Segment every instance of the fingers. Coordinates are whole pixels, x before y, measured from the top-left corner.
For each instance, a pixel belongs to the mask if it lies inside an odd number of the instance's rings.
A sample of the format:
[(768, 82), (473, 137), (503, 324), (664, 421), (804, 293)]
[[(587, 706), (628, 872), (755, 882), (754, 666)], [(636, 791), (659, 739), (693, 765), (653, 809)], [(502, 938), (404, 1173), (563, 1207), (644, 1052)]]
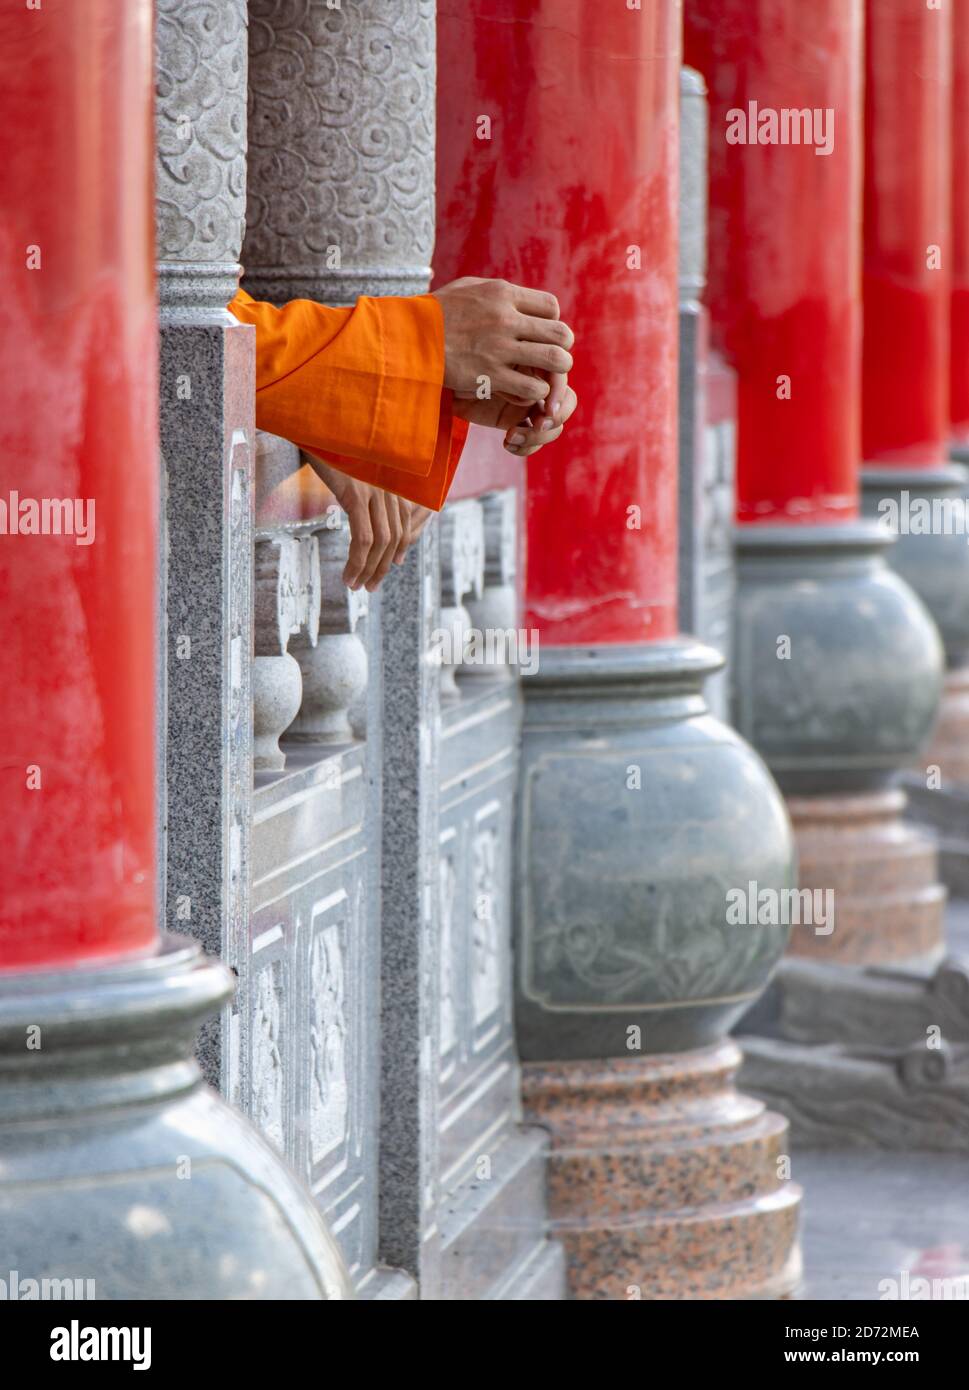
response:
[(505, 450), (519, 457), (528, 457), (542, 447), (557, 440), (562, 433), (565, 425), (577, 407), (577, 395), (571, 387), (566, 387), (563, 402), (556, 418), (548, 414), (542, 416), (535, 412), (536, 419), (529, 418), (507, 430), (504, 442)]
[(344, 504), (350, 524), (350, 543), (347, 562), (343, 572), (343, 582), (349, 589), (355, 589), (360, 586), (362, 574), (368, 564), (373, 543), (373, 535), (369, 504), (370, 488), (355, 490)]
[[(545, 414), (558, 420), (563, 420), (563, 410), (570, 391), (566, 374), (555, 372), (550, 377), (550, 393), (544, 404)], [(578, 401), (573, 390), (570, 395), (572, 403), (565, 420), (572, 414)]]
[(573, 369), (573, 360), (571, 354), (563, 348), (551, 344), (522, 341), (517, 345), (517, 363), (522, 367), (534, 367), (550, 374), (566, 374)]
[(361, 573), (358, 583), (371, 592), (375, 592), (389, 571), (400, 544), (403, 531), (397, 497), (374, 488), (370, 502), (370, 512), (373, 540), (368, 560)]
[(575, 340), (573, 330), (563, 321), (524, 315), (520, 315), (516, 335), (520, 340), (553, 344), (568, 351), (572, 349)]
[[(551, 389), (548, 382), (538, 377), (529, 376), (509, 367), (496, 374), (492, 382), (492, 392), (496, 395), (502, 395), (509, 398), (518, 398), (530, 403), (543, 400), (549, 395)], [(516, 344), (516, 353), (526, 345)]]
[(555, 296), (549, 293), (518, 286), (511, 284), (512, 299), (515, 306), (521, 313), (533, 315), (545, 319), (552, 319), (556, 320), (560, 318), (559, 305)]

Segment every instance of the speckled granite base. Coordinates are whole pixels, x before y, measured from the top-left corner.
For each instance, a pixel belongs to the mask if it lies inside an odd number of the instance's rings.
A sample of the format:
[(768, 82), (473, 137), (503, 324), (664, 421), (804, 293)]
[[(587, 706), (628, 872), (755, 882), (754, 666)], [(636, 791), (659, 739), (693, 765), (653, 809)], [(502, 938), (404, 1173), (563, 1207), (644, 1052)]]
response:
[(918, 761), (918, 770), (922, 772), (931, 767), (938, 767), (943, 790), (956, 785), (969, 785), (969, 664), (947, 672), (938, 720), (929, 745)]
[(786, 1153), (787, 1123), (735, 1089), (732, 1082), (742, 1057), (735, 1043), (728, 1041), (695, 1051), (638, 1058), (525, 1064), (523, 1071), (523, 1098), (528, 1118), (549, 1130), (551, 1148), (548, 1173), (551, 1232), (565, 1249), (570, 1298), (581, 1300), (673, 1300), (779, 1298), (790, 1294), (799, 1280), (798, 1218), (801, 1188), (779, 1176), (778, 1158)]
[(894, 962), (930, 955), (942, 946), (946, 891), (938, 879), (938, 855), (933, 841), (920, 830), (902, 821), (906, 796), (896, 789), (870, 793), (788, 798), (800, 864), (799, 881), (802, 889), (834, 890), (834, 930), (821, 935), (810, 925), (793, 926), (789, 954), (842, 963), (873, 964)]

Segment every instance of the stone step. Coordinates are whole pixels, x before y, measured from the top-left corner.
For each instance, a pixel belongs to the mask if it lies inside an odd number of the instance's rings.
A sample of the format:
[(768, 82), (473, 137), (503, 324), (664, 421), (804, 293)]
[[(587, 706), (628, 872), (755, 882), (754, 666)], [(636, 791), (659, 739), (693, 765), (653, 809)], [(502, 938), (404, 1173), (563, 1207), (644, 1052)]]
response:
[(490, 1292), (507, 1281), (546, 1235), (546, 1170), (547, 1136), (536, 1127), (514, 1128), (492, 1153), (491, 1177), (483, 1181), (472, 1176), (456, 1188), (443, 1203), (440, 1220), (442, 1244), (441, 1265), (441, 1299), (473, 1302), (495, 1296)]
[(510, 1275), (485, 1296), (490, 1301), (563, 1301), (567, 1296), (565, 1274), (565, 1257), (563, 1248), (558, 1242), (542, 1239), (527, 1253), (523, 1261), (512, 1270)]

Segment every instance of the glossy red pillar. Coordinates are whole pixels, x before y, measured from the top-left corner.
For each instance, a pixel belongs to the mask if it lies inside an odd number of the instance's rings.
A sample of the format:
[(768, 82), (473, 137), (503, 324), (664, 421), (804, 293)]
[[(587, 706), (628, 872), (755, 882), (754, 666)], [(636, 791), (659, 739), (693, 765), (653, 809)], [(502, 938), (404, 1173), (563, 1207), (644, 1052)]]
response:
[[(942, 906), (934, 850), (899, 824), (904, 799), (883, 788), (921, 745), (937, 709), (940, 669), (938, 641), (913, 595), (884, 565), (889, 537), (857, 516), (861, 454), (863, 114), (864, 0), (685, 0), (685, 58), (702, 72), (710, 89), (709, 302), (713, 339), (738, 374), (738, 573), (735, 682), (737, 727), (763, 755), (788, 796), (799, 844), (801, 886), (835, 890), (838, 916), (832, 932), (794, 927), (790, 951), (845, 963), (913, 956), (938, 944)], [(892, 235), (914, 215), (905, 205), (914, 158), (910, 151), (889, 185), (899, 191)], [(907, 326), (880, 327), (875, 352), (904, 352), (914, 319)], [(887, 11), (926, 9), (888, 0)], [(876, 74), (887, 101), (892, 81)]]
[(866, 51), (864, 247), (864, 302), (865, 324), (863, 442), (867, 464), (935, 468), (945, 461), (948, 437), (949, 337), (950, 288), (955, 252), (950, 233), (951, 65), (951, 4), (937, 8), (907, 0), (867, 0)]
[[(565, 1248), (569, 1294), (574, 1299), (774, 1297), (788, 1293), (798, 1279), (798, 1188), (777, 1178), (786, 1127), (733, 1089), (737, 1052), (724, 1035), (782, 953), (786, 933), (766, 931), (753, 942), (725, 938), (719, 874), (741, 872), (779, 886), (791, 882), (791, 839), (782, 804), (759, 759), (703, 710), (702, 680), (720, 665), (718, 655), (676, 634), (680, 7), (676, 0), (643, 0), (641, 8), (563, 0), (443, 0), (439, 7), (438, 233), (435, 266), (438, 283), (459, 274), (498, 275), (553, 291), (577, 334), (573, 380), (581, 405), (561, 441), (528, 463), (525, 625), (539, 629), (539, 668), (525, 678), (515, 919), (516, 1032), (527, 1116), (548, 1130), (551, 1232)], [(700, 1119), (671, 1144), (663, 1120), (687, 1113)], [(632, 786), (641, 769), (647, 794)]]
[[(861, 352), (861, 308), (858, 294), (861, 64), (860, 9), (850, 0), (686, 0), (685, 60), (704, 74), (710, 89), (710, 185), (708, 299), (714, 342), (738, 373), (737, 519), (742, 523), (816, 523), (849, 520), (856, 515), (860, 417), (856, 384)], [(780, 113), (795, 108), (811, 112), (811, 129), (796, 128), (802, 143), (795, 145)]]
[(155, 595), (157, 475), (156, 352), (152, 222), (151, 6), (123, 0), (45, 0), (43, 8), (7, 7), (0, 23), (3, 120), (0, 124), (0, 252), (5, 290), (0, 300), (0, 853), (0, 969), (45, 966), (148, 951), (156, 942), (154, 770)]
[(644, 0), (641, 9), (564, 0), (491, 0), (486, 4), (443, 0), (439, 7), (438, 231), (435, 258), (436, 284), (462, 274), (494, 275), (553, 290), (578, 336), (573, 382), (581, 405), (561, 442), (528, 462), (525, 625), (539, 630), (543, 644), (632, 643), (669, 637), (676, 631), (677, 105), (680, 40), (678, 7), (670, 0)]
[(965, 450), (969, 444), (969, 0), (953, 0), (953, 42), (951, 236), (951, 299), (950, 421), (953, 440)]

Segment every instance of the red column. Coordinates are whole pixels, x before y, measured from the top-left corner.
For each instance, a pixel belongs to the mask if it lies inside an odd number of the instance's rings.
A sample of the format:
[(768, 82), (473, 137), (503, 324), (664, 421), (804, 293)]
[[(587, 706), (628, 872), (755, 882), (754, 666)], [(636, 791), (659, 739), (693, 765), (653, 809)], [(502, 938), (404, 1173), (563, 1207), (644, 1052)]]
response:
[(549, 644), (637, 642), (667, 637), (676, 632), (677, 115), (680, 50), (678, 5), (672, 0), (642, 0), (642, 8), (561, 0), (441, 0), (438, 11), (438, 236), (435, 262), (438, 285), (460, 274), (494, 275), (553, 291), (577, 334), (573, 382), (581, 404), (562, 441), (528, 463), (525, 621)]
[(151, 184), (152, 5), (149, 0), (45, 0), (41, 9), (8, 6), (0, 22), (0, 252), (4, 290), (0, 300), (0, 860), (0, 968), (48, 965), (149, 950), (155, 941), (154, 713), (156, 518), (156, 361)]
[(865, 462), (880, 466), (937, 467), (946, 462), (949, 428), (949, 327), (951, 275), (957, 253), (950, 238), (951, 28), (951, 5), (931, 9), (923, 0), (868, 0), (866, 34), (864, 257), (864, 370), (863, 445)]
[(953, 0), (952, 186), (951, 278), (951, 304), (950, 417), (953, 435), (963, 445), (969, 442), (969, 0)]
[[(860, 436), (859, 390), (861, 311), (859, 297), (861, 158), (861, 0), (686, 0), (685, 61), (703, 72), (710, 90), (710, 187), (708, 292), (715, 342), (738, 373), (738, 520), (779, 524), (836, 522), (856, 517)], [(784, 112), (809, 111), (810, 127)]]

